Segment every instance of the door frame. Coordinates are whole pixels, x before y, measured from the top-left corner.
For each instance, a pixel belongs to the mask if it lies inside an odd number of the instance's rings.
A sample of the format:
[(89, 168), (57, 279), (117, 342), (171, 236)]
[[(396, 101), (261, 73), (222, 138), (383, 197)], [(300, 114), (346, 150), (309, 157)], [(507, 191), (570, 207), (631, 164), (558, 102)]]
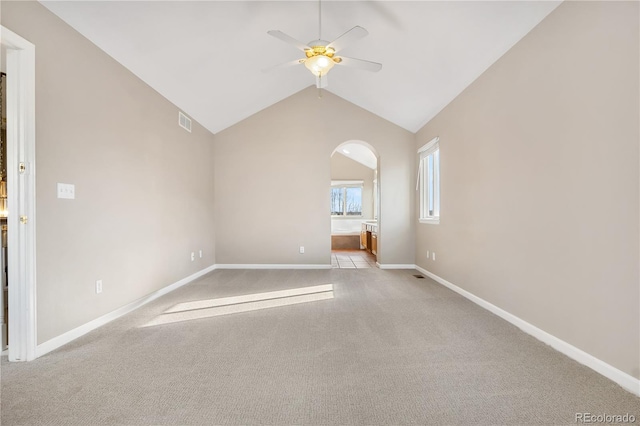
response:
[(0, 25), (1, 44), (6, 48), (7, 98), (7, 189), (9, 214), (7, 222), (8, 226), (8, 281), (11, 288), (8, 295), (9, 322), (8, 326), (9, 345), (8, 356), (10, 361), (29, 361), (35, 359), (37, 343), (36, 306), (36, 202), (35, 172), (36, 168), (35, 143), (35, 45)]

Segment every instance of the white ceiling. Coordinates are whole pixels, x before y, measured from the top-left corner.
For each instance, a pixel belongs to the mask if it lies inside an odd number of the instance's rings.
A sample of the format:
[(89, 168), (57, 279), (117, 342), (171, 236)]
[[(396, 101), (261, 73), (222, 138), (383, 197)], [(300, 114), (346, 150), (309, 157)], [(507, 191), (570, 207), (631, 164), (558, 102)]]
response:
[[(216, 133), (279, 101), (315, 83), (315, 79), (303, 65), (262, 73), (263, 68), (302, 57), (302, 52), (268, 35), (267, 30), (278, 29), (305, 43), (318, 38), (318, 3), (314, 1), (131, 1), (41, 1), (44, 5), (160, 93), (211, 131)], [(418, 130), (558, 5), (560, 1), (322, 1), (322, 38), (330, 41), (358, 24), (369, 31), (369, 35), (341, 51), (344, 55), (383, 63), (383, 69), (376, 73), (335, 66), (328, 75), (329, 91), (412, 132)]]
[(366, 146), (357, 142), (343, 143), (335, 152), (340, 154), (357, 162), (373, 170), (377, 169), (377, 156)]

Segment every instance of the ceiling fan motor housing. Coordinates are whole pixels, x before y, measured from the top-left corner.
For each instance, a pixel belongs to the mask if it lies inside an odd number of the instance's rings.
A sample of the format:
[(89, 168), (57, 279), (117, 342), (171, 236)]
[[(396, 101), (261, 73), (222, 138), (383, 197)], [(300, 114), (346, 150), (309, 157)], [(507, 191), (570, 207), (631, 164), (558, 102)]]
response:
[(331, 43), (324, 40), (315, 40), (308, 43), (309, 49), (305, 49), (305, 53), (308, 58), (319, 55), (323, 55), (332, 58), (335, 54), (335, 49), (330, 47), (326, 47)]

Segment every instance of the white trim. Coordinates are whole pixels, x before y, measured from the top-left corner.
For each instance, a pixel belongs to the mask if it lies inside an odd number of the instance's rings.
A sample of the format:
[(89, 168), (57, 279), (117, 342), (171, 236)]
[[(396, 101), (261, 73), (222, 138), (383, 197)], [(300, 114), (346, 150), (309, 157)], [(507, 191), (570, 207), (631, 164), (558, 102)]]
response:
[[(422, 153), (432, 149), (439, 141), (439, 136), (435, 137), (426, 144), (421, 147), (422, 148), (418, 149), (417, 153), (421, 154)], [(424, 154), (427, 155), (429, 154)]]
[(591, 355), (576, 347), (558, 338), (506, 311), (426, 270), (416, 265), (416, 269), (422, 273), (480, 306), (516, 326), (526, 333), (547, 344), (556, 350), (599, 373), (616, 383), (628, 391), (640, 397), (640, 380)]
[(357, 187), (365, 185), (363, 180), (332, 180), (331, 182), (331, 186), (350, 186)]
[(219, 269), (274, 269), (272, 270), (279, 269), (332, 269), (332, 264), (216, 264), (214, 268)]
[(440, 222), (439, 215), (438, 217), (422, 218), (419, 219), (419, 223), (426, 224), (439, 224)]
[(179, 288), (216, 269), (216, 265), (212, 265), (176, 282), (139, 299), (93, 320), (85, 324), (47, 341), (37, 346), (36, 351), (36, 356), (39, 357), (48, 353), (92, 331), (141, 307), (162, 296)]
[(417, 265), (411, 264), (381, 264), (377, 261), (376, 264), (379, 268), (380, 269), (403, 269), (401, 270), (415, 269)]
[[(7, 83), (7, 160), (8, 204), (10, 211), (8, 218), (8, 262), (9, 282), (13, 283), (8, 297), (9, 317), (9, 361), (29, 361), (36, 357), (37, 332), (36, 327), (36, 260), (35, 157), (35, 45), (4, 27), (0, 26), (2, 45), (6, 47)], [(26, 166), (25, 173), (18, 173), (18, 162), (23, 162)], [(19, 220), (20, 216), (28, 217), (26, 224), (21, 224)]]

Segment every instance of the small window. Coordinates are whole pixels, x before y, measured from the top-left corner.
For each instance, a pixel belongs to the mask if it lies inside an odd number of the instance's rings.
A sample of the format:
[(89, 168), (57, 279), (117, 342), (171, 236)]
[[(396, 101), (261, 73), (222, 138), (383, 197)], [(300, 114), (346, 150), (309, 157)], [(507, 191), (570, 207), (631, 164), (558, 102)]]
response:
[(331, 216), (362, 216), (362, 199), (363, 181), (332, 181), (331, 194)]
[(420, 223), (439, 223), (440, 211), (440, 168), (439, 145), (439, 138), (437, 137), (425, 145), (418, 151), (419, 157), (418, 179), (417, 188), (420, 192)]

